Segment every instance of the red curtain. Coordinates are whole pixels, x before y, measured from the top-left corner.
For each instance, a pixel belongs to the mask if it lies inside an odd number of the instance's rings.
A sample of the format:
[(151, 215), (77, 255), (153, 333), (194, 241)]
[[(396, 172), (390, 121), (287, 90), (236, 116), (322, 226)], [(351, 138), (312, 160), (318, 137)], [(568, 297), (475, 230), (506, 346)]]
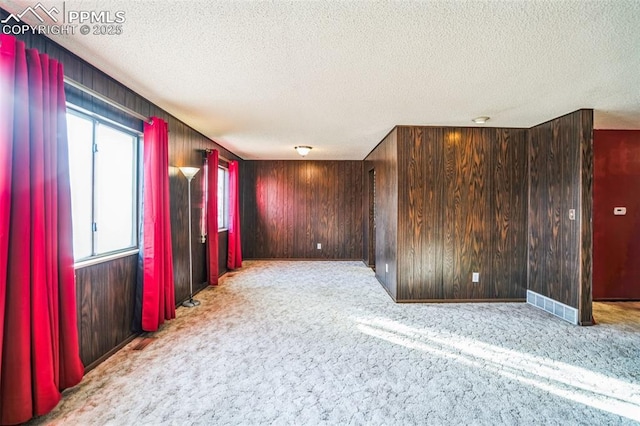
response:
[(150, 123), (145, 123), (144, 130), (144, 163), (143, 206), (142, 261), (143, 276), (142, 289), (141, 326), (143, 331), (156, 331), (165, 319), (175, 318), (175, 297), (173, 267), (169, 200), (168, 127), (166, 121), (153, 116)]
[(218, 204), (217, 200), (218, 180), (219, 154), (217, 150), (214, 150), (207, 155), (208, 184), (207, 211), (206, 223), (207, 233), (207, 253), (208, 275), (208, 281), (210, 285), (217, 285), (219, 272), (218, 261), (219, 254), (218, 243)]
[(76, 314), (75, 280), (73, 264), (71, 210), (65, 100), (62, 64), (33, 49), (26, 49), (23, 43), (10, 36), (0, 35), (0, 214), (0, 424), (17, 424), (48, 412), (60, 401), (62, 389), (76, 384), (81, 380), (84, 369), (79, 356)]
[(241, 240), (240, 228), (239, 183), (238, 161), (231, 161), (229, 164), (229, 222), (228, 245), (228, 252), (227, 267), (232, 270), (242, 267)]

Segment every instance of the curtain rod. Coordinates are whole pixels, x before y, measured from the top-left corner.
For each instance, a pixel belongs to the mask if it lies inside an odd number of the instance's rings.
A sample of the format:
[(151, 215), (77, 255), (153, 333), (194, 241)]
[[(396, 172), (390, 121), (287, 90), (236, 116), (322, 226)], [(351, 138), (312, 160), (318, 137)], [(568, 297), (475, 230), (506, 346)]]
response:
[(115, 102), (103, 95), (93, 90), (70, 78), (65, 76), (64, 79), (64, 83), (104, 102), (113, 107), (135, 118), (137, 118), (145, 122), (150, 123), (150, 119), (129, 108), (126, 107)]
[[(203, 156), (205, 156), (212, 152), (213, 150), (214, 149), (206, 148), (204, 149), (199, 149), (198, 151), (202, 152)], [(218, 158), (223, 160), (230, 164), (231, 160), (228, 159), (218, 153)]]
[[(115, 102), (103, 95), (93, 90), (70, 78), (65, 76), (64, 79), (65, 84), (75, 88), (91, 96), (96, 98), (121, 111), (144, 122), (151, 123), (150, 119), (126, 107)], [(205, 155), (211, 152), (213, 149), (204, 149), (200, 151)], [(229, 163), (232, 161), (220, 155), (219, 158)]]

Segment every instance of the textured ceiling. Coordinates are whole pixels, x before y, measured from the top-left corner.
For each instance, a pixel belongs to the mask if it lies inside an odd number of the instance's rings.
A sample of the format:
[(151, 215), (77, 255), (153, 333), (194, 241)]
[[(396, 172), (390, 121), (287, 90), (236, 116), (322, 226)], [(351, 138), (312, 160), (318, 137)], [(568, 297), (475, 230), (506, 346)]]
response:
[[(595, 108), (595, 128), (640, 129), (640, 1), (562, 1), (468, 1), (368, 2), (90, 1), (66, 0), (65, 10), (124, 11), (126, 16), (122, 35), (102, 36), (93, 35), (51, 36), (54, 40), (245, 159), (299, 159), (292, 147), (299, 144), (314, 146), (307, 159), (363, 159), (395, 124), (470, 126), (472, 117), (490, 115), (489, 127), (529, 127), (580, 108)], [(0, 0), (3, 9), (18, 13), (36, 1)], [(45, 6), (62, 8), (62, 1), (41, 1)]]

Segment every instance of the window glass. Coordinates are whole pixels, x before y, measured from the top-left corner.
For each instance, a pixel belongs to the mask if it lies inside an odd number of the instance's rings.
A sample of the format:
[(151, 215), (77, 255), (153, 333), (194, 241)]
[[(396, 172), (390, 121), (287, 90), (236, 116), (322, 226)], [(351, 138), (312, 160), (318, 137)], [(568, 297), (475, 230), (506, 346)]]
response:
[(137, 192), (138, 137), (134, 132), (129, 132), (74, 111), (67, 113), (74, 245), (74, 258), (78, 260), (136, 247), (138, 222)]
[(218, 229), (226, 229), (228, 225), (228, 170), (224, 168), (220, 167), (218, 170), (218, 189), (217, 193), (218, 199)]
[(96, 224), (95, 235), (96, 254), (104, 253), (134, 246), (136, 245), (136, 186), (135, 166), (136, 162), (136, 137), (105, 125), (96, 123), (96, 137), (97, 151), (95, 155), (95, 220)]
[(79, 259), (92, 256), (93, 192), (93, 122), (73, 114), (67, 114), (67, 121), (69, 149), (70, 178), (72, 209), (73, 233), (73, 240), (74, 256)]

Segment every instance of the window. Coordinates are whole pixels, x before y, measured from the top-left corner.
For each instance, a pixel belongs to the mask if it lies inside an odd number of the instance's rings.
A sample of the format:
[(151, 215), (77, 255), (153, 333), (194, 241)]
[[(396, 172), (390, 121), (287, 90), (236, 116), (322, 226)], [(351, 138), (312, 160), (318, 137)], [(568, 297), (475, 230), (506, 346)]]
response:
[(226, 229), (228, 225), (228, 170), (222, 167), (218, 167), (218, 188), (217, 192), (218, 202), (218, 229)]
[(93, 117), (68, 109), (67, 118), (72, 208), (74, 257), (77, 261), (137, 247), (138, 211), (138, 182), (137, 178), (138, 162), (138, 135)]

